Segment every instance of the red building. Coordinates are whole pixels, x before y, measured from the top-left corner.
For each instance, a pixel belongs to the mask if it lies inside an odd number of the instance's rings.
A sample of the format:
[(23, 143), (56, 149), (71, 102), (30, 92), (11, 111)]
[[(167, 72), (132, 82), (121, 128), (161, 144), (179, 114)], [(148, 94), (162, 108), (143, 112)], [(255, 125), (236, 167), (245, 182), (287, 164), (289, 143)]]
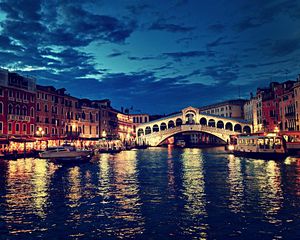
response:
[(16, 73), (5, 71), (7, 70), (0, 70), (0, 131), (2, 135), (7, 136), (13, 136), (17, 138), (33, 136), (35, 131), (34, 126), (35, 122), (35, 118), (36, 84), (35, 79), (24, 77)]

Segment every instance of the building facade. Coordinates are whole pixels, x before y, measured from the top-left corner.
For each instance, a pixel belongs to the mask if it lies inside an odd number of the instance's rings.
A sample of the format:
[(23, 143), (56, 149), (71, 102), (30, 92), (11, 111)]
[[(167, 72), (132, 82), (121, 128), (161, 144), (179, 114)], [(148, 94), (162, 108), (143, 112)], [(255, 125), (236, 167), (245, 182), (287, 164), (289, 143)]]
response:
[(112, 108), (111, 105), (111, 101), (107, 99), (103, 99), (105, 100), (94, 100), (92, 101), (95, 107), (99, 109), (99, 132), (100, 138), (105, 139), (111, 140), (114, 139), (118, 139), (118, 119), (117, 117), (118, 111)]
[(35, 113), (36, 91), (36, 83), (35, 79), (22, 76), (16, 73), (9, 72), (9, 71), (0, 69), (0, 134), (6, 136), (24, 137), (33, 136), (35, 131), (34, 124), (35, 126)]
[(119, 111), (117, 115), (118, 121), (118, 125), (119, 139), (123, 142), (130, 142), (134, 140), (134, 132), (133, 123), (133, 119), (131, 115), (120, 112)]
[(201, 107), (199, 108), (201, 113), (205, 113), (219, 116), (233, 118), (238, 118), (243, 119), (244, 117), (244, 105), (247, 100), (239, 99), (235, 100), (231, 100), (218, 103), (206, 106)]
[(79, 120), (78, 125), (79, 137), (87, 140), (92, 139), (99, 139), (99, 109), (95, 106), (93, 105), (92, 101), (91, 101), (87, 99), (81, 99), (80, 98), (79, 103), (81, 109), (81, 113), (79, 113), (78, 120)]

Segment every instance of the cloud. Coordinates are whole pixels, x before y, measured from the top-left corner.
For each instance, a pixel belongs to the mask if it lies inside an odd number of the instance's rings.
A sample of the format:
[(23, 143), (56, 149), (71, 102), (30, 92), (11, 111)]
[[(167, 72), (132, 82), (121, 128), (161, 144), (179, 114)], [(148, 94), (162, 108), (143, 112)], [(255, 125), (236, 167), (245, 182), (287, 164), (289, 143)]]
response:
[(227, 38), (226, 37), (220, 37), (215, 40), (211, 42), (206, 45), (209, 48), (216, 47), (224, 45), (230, 45), (236, 43), (233, 41), (222, 41)]
[(111, 58), (116, 57), (122, 56), (127, 54), (127, 52), (126, 51), (122, 51), (114, 50), (112, 53), (107, 55), (107, 57)]
[(159, 20), (153, 23), (152, 24), (149, 28), (150, 30), (154, 30), (165, 31), (176, 33), (182, 33), (189, 32), (195, 29), (194, 27), (185, 26), (177, 24), (171, 23), (166, 23), (166, 20), (162, 19)]
[(208, 57), (212, 57), (214, 56), (214, 52), (210, 51), (189, 51), (185, 52), (175, 52), (163, 53), (164, 56), (170, 57), (176, 60), (176, 61), (180, 61), (185, 58), (203, 57), (204, 56)]
[(273, 43), (271, 47), (271, 52), (273, 56), (285, 56), (293, 53), (299, 50), (300, 44), (299, 38), (296, 38), (292, 39), (284, 39), (278, 40)]

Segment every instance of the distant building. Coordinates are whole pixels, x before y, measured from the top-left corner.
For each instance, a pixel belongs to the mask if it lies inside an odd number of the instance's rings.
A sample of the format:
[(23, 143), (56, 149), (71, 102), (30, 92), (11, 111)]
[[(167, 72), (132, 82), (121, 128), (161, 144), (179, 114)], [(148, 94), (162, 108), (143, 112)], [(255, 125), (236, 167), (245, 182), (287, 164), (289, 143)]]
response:
[(150, 116), (147, 114), (130, 114), (131, 117), (133, 122), (133, 130), (135, 134), (136, 128), (139, 125), (150, 121)]
[(257, 121), (257, 98), (252, 96), (251, 96), (250, 100), (246, 101), (244, 105), (244, 118), (247, 122), (252, 123), (253, 129), (254, 132), (258, 131)]
[(133, 128), (134, 130), (133, 118), (130, 114), (122, 113), (123, 112), (118, 112), (117, 116), (118, 120), (118, 131), (119, 139), (123, 142), (129, 142), (133, 140), (134, 136)]
[(92, 101), (95, 107), (99, 108), (99, 132), (100, 138), (103, 138), (111, 140), (112, 139), (118, 139), (118, 119), (117, 117), (118, 111), (112, 108), (111, 105), (111, 101), (107, 99), (103, 99), (105, 100), (94, 100)]
[(247, 100), (239, 99), (235, 100), (230, 100), (213, 104), (206, 106), (201, 107), (199, 108), (201, 113), (205, 113), (219, 116), (233, 118), (240, 118), (240, 119), (244, 118), (244, 105)]
[(22, 76), (16, 73), (7, 71), (7, 70), (0, 69), (0, 134), (6, 136), (24, 137), (29, 136), (33, 136), (35, 131), (34, 125), (35, 123), (35, 113), (36, 91), (36, 83), (35, 79)]
[(79, 120), (78, 125), (79, 137), (82, 139), (88, 140), (93, 139), (99, 139), (99, 110), (97, 107), (97, 105), (93, 104), (91, 100), (85, 99), (80, 99), (79, 101), (79, 105), (81, 110), (82, 111), (77, 114), (79, 114), (78, 119)]
[(49, 138), (63, 138), (65, 135), (66, 112), (64, 99), (65, 95), (65, 89), (56, 89), (52, 86), (45, 86), (37, 85), (36, 110), (36, 128), (35, 132), (37, 137), (41, 137), (41, 136)]

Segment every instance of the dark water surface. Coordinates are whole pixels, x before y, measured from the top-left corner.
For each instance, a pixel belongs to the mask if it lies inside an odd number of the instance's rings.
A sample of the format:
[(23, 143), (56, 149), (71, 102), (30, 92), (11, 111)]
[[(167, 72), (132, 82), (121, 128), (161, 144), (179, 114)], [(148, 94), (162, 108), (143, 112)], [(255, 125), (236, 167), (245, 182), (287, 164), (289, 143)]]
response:
[(239, 158), (223, 153), (221, 148), (207, 149), (182, 149), (153, 148), (145, 150), (127, 151), (114, 155), (103, 154), (93, 163), (69, 166), (56, 165), (45, 160), (35, 159), (22, 159), (15, 161), (0, 161), (0, 239), (114, 239), (118, 238), (137, 239), (300, 239), (300, 159), (289, 158), (282, 162), (268, 161)]

